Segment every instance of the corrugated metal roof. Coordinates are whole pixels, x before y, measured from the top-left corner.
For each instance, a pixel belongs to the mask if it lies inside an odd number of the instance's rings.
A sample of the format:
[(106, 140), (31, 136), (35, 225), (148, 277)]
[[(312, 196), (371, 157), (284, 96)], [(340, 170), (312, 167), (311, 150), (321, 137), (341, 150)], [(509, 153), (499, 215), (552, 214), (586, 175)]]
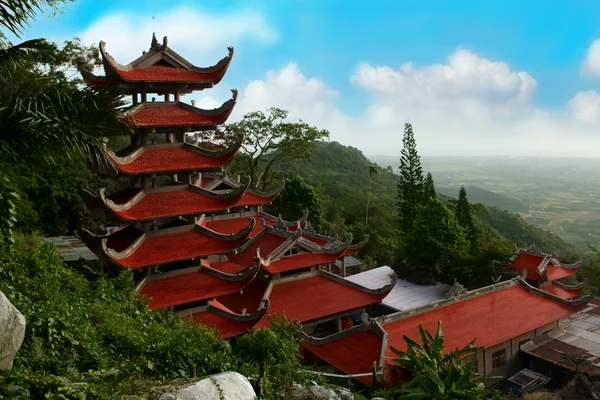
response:
[[(435, 285), (418, 285), (402, 279), (398, 279), (397, 283), (389, 294), (383, 299), (382, 303), (387, 306), (396, 310), (407, 310), (427, 305), (439, 300), (443, 300), (450, 287), (446, 284), (438, 283)], [(389, 280), (389, 276), (394, 272), (389, 266), (383, 266), (344, 278), (350, 281), (357, 283), (370, 289), (375, 289), (384, 286)]]
[(58, 236), (56, 237), (47, 237), (43, 238), (45, 241), (54, 243), (63, 262), (69, 262), (78, 261), (79, 259), (83, 259), (87, 261), (93, 261), (98, 260), (98, 257), (87, 248), (83, 242), (74, 236)]
[[(361, 261), (352, 256), (345, 256), (343, 258), (346, 268), (348, 268), (360, 266), (364, 263)], [(342, 268), (342, 260), (338, 259), (335, 263), (338, 267)]]

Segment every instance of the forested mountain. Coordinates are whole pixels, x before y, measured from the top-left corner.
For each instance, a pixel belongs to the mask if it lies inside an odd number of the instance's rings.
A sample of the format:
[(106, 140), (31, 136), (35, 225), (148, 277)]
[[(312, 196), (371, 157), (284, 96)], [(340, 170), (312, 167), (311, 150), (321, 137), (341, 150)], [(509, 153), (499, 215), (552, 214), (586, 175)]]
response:
[[(379, 263), (391, 262), (391, 249), (396, 232), (396, 191), (397, 177), (389, 167), (382, 168), (368, 160), (360, 150), (334, 142), (319, 142), (311, 161), (299, 160), (278, 164), (278, 174), (281, 179), (298, 175), (315, 188), (323, 203), (325, 218), (329, 222), (328, 229), (337, 233), (349, 228), (356, 235), (367, 233), (371, 236), (369, 244), (361, 254), (372, 258)], [(473, 204), (473, 214), (477, 222), (500, 237), (518, 245), (529, 245), (534, 243), (543, 250), (567, 255), (575, 251), (574, 247), (559, 237), (527, 223), (517, 214), (505, 211), (498, 208), (480, 204)], [(440, 195), (451, 207), (454, 201), (447, 196)], [(368, 226), (366, 226), (367, 210), (368, 202), (369, 206)], [(375, 167), (376, 173), (369, 173), (370, 167)]]

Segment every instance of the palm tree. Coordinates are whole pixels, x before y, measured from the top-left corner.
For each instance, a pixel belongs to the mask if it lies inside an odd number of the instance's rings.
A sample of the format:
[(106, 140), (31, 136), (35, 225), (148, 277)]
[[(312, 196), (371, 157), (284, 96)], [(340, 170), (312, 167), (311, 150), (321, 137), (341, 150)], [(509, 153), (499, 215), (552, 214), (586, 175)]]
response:
[(369, 212), (370, 204), (371, 186), (373, 178), (373, 176), (377, 174), (377, 167), (374, 165), (370, 165), (368, 170), (369, 174), (369, 185), (367, 198), (367, 202), (366, 221), (365, 226), (367, 229), (368, 225)]
[[(55, 45), (43, 39), (30, 40), (14, 45), (5, 40), (4, 34), (0, 30), (0, 146), (1, 156), (20, 160), (27, 159), (36, 161), (41, 158), (51, 162), (53, 153), (60, 153), (72, 156), (81, 156), (85, 161), (104, 162), (104, 154), (101, 148), (101, 137), (129, 131), (115, 117), (115, 109), (123, 104), (119, 96), (109, 91), (93, 91), (79, 88), (73, 80), (68, 79), (64, 73), (57, 71), (58, 66), (70, 61)], [(0, 3), (0, 26), (19, 38), (23, 28), (43, 5), (54, 7), (60, 2), (56, 0), (14, 0)]]
[[(403, 337), (407, 344), (407, 350), (403, 352), (391, 347), (392, 351), (399, 357), (395, 361), (398, 369), (402, 369), (411, 375), (412, 379), (404, 384), (391, 389), (392, 397), (396, 399), (451, 400), (467, 399), (474, 400), (481, 400), (494, 398), (495, 392), (485, 389), (483, 383), (484, 378), (476, 372), (474, 361), (477, 350), (474, 339), (462, 349), (447, 353), (443, 352), (444, 340), (441, 321), (440, 321), (434, 337), (419, 324), (419, 331), (422, 344), (418, 343), (406, 336)], [(466, 357), (471, 357), (471, 362), (464, 363)]]

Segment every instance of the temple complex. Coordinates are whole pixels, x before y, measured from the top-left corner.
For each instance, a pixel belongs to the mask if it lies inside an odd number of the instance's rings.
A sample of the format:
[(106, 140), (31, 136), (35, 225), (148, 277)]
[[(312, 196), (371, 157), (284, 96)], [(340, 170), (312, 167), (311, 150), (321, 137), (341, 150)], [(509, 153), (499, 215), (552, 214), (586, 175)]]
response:
[(406, 349), (404, 334), (418, 340), (418, 325), (432, 332), (442, 320), (447, 352), (462, 347), (474, 339), (482, 351), (478, 352), (477, 370), (484, 375), (505, 375), (519, 366), (521, 345), (548, 335), (563, 319), (583, 309), (590, 298), (581, 294), (584, 284), (568, 285), (559, 280), (576, 274), (579, 264), (567, 265), (533, 248), (517, 250), (509, 266), (519, 277), (470, 292), (457, 284), (426, 287), (399, 280), (388, 266), (354, 275), (348, 271), (348, 263), (367, 241), (354, 242), (351, 234), (342, 239), (317, 233), (308, 221), (308, 214), (296, 221), (285, 221), (266, 212), (266, 207), (281, 193), (282, 186), (265, 193), (249, 187), (249, 182), (226, 175), (225, 166), (236, 156), (245, 138), (239, 137), (226, 146), (211, 142), (211, 134), (227, 121), (236, 103), (237, 91), (220, 108), (205, 110), (183, 102), (180, 96), (212, 87), (222, 81), (235, 53), (230, 47), (227, 55), (212, 67), (196, 67), (168, 47), (166, 36), (161, 45), (153, 34), (150, 49), (128, 65), (118, 64), (100, 43), (105, 76), (82, 72), (87, 85), (96, 89), (110, 87), (131, 98), (131, 104), (117, 116), (132, 130), (129, 145), (117, 151), (106, 149), (108, 164), (98, 168), (98, 173), (121, 181), (123, 189), (108, 194), (104, 188), (94, 192), (81, 189), (81, 196), (90, 211), (104, 226), (98, 233), (82, 229), (76, 234), (101, 261), (105, 273), (132, 269), (138, 294), (148, 299), (150, 310), (169, 308), (184, 317), (217, 330), (224, 339), (242, 334), (249, 328), (267, 326), (272, 315), (283, 314), (303, 325), (302, 346), (314, 357), (370, 386), (377, 381), (390, 386), (407, 377), (397, 370), (386, 368), (394, 365), (391, 348)]
[(131, 105), (117, 116), (132, 130), (129, 146), (117, 151), (106, 149), (109, 165), (98, 169), (98, 173), (120, 180), (125, 188), (111, 194), (102, 189), (95, 193), (81, 189), (80, 194), (91, 213), (104, 224), (104, 230), (96, 234), (82, 228), (77, 235), (101, 259), (105, 273), (125, 269), (133, 270), (138, 293), (148, 299), (150, 310), (171, 307), (182, 316), (216, 329), (225, 338), (241, 334), (251, 327), (268, 325), (270, 315), (285, 313), (290, 318), (299, 322), (311, 335), (318, 326), (326, 332), (336, 332), (353, 325), (349, 315), (359, 316), (367, 306), (380, 302), (394, 286), (396, 278), (393, 272), (379, 288), (367, 288), (342, 278), (332, 272), (338, 260), (356, 253), (366, 242), (353, 243), (351, 234), (343, 241), (316, 233), (304, 216), (300, 221), (288, 222), (264, 212), (263, 208), (275, 199), (283, 187), (267, 192), (261, 192), (224, 173), (224, 168), (235, 156), (244, 140), (241, 136), (228, 146), (220, 146), (205, 139), (227, 120), (236, 103), (237, 91), (232, 89), (233, 98), (214, 110), (205, 110), (183, 102), (180, 96), (196, 91), (211, 88), (222, 80), (233, 58), (233, 48), (229, 48), (228, 55), (212, 67), (196, 67), (168, 47), (166, 36), (161, 45), (153, 34), (150, 50), (128, 65), (121, 65), (110, 56), (104, 42), (99, 43), (105, 77), (82, 71), (86, 84), (95, 89), (110, 87), (131, 98)]

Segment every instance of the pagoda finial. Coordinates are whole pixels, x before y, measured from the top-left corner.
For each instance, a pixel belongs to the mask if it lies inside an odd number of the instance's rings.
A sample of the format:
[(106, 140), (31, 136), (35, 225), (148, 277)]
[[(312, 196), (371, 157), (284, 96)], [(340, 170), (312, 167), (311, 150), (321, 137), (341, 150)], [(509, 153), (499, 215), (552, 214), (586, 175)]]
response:
[(155, 48), (159, 47), (158, 41), (156, 37), (156, 35), (153, 31), (153, 34), (151, 44), (151, 50)]

